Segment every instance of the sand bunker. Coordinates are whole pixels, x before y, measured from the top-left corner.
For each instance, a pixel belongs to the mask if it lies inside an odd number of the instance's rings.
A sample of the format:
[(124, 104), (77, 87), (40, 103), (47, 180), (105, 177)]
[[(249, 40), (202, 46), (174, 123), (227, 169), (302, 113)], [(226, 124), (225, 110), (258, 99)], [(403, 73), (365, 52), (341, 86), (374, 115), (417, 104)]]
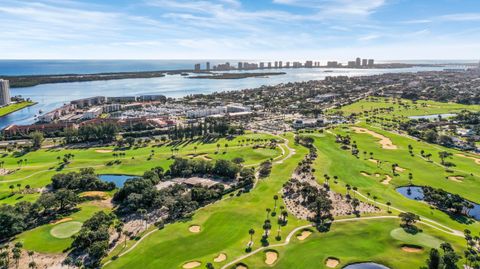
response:
[(278, 253), (274, 251), (267, 251), (266, 253), (266, 257), (265, 262), (267, 265), (271, 265), (275, 263), (275, 262), (278, 258)]
[(197, 261), (193, 261), (191, 262), (185, 263), (182, 267), (182, 268), (187, 269), (195, 268), (201, 266), (201, 263)]
[(58, 224), (66, 222), (73, 220), (72, 218), (65, 218), (58, 220), (51, 223), (52, 224)]
[(338, 259), (334, 258), (328, 258), (325, 263), (327, 267), (332, 268), (333, 268), (337, 267), (339, 263), (340, 263)]
[(376, 138), (380, 139), (379, 142), (384, 150), (385, 149), (393, 150), (397, 149), (397, 146), (393, 144), (393, 143), (389, 138), (384, 136), (380, 134), (364, 128), (356, 127), (352, 127), (352, 128), (355, 132), (356, 133), (365, 133), (370, 135)]
[(95, 152), (100, 153), (109, 153), (114, 152), (112, 150), (104, 149), (97, 149), (99, 150), (95, 150)]
[(374, 162), (372, 163), (378, 164), (378, 160), (374, 159), (369, 159), (370, 162)]
[(189, 231), (193, 233), (199, 233), (201, 231), (201, 227), (198, 225), (193, 225), (189, 227)]
[(384, 179), (380, 182), (385, 185), (388, 185), (392, 179), (392, 177), (388, 175), (385, 175), (385, 179)]
[(240, 264), (236, 266), (235, 269), (248, 269), (248, 267), (242, 264)]
[(374, 177), (378, 177), (382, 176), (378, 173), (373, 174), (376, 176)]
[(465, 178), (462, 176), (449, 176), (448, 179), (456, 182), (463, 182), (461, 181)]
[(396, 166), (395, 169), (397, 172), (404, 172), (405, 170), (405, 169), (398, 166)]
[(222, 253), (221, 253), (216, 257), (214, 258), (214, 262), (218, 263), (221, 262), (225, 261), (227, 257), (226, 254)]
[(367, 173), (362, 171), (363, 172), (360, 172), (361, 175), (367, 177), (368, 177), (371, 175)]
[(306, 231), (301, 231), (303, 232), (299, 235), (297, 235), (297, 239), (301, 241), (302, 241), (309, 237), (312, 233), (311, 231), (305, 230)]
[(406, 252), (412, 253), (416, 253), (424, 251), (423, 250), (423, 248), (418, 246), (402, 246), (402, 248), (401, 249)]
[(468, 156), (464, 154), (456, 154), (454, 155), (470, 159), (475, 161), (475, 163), (480, 164), (480, 158), (476, 158), (471, 156)]

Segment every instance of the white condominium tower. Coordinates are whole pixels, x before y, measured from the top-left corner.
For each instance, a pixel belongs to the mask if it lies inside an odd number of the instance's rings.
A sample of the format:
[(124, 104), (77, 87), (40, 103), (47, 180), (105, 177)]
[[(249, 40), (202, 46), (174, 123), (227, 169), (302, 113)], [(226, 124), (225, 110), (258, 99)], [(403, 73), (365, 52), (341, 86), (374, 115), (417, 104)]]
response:
[(11, 101), (10, 92), (9, 81), (7, 80), (0, 79), (0, 106), (3, 106), (8, 105)]

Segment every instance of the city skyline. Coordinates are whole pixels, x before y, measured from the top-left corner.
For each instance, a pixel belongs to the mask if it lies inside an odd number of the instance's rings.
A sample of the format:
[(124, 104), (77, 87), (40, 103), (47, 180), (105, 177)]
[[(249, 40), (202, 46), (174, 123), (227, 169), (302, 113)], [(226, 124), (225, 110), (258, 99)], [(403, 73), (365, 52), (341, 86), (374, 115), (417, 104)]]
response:
[(232, 59), (317, 59), (324, 62), (333, 59), (345, 62), (362, 54), (380, 60), (443, 59), (477, 59), (480, 48), (480, 29), (476, 25), (480, 20), (480, 3), (470, 0), (455, 5), (451, 0), (432, 1), (390, 0), (268, 0), (264, 1), (234, 0), (194, 1), (190, 0), (98, 1), (77, 1), (39, 0), (33, 1), (3, 0), (0, 9), (0, 23), (3, 27), (2, 40), (0, 44), (0, 59)]

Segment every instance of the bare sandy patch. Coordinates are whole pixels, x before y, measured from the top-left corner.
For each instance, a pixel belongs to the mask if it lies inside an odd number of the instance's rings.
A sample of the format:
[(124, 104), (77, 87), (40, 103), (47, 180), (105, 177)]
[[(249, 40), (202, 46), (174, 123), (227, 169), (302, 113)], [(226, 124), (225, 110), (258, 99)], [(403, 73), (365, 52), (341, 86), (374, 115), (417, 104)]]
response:
[(227, 257), (225, 253), (221, 253), (216, 257), (214, 258), (214, 262), (218, 263), (221, 262), (225, 261)]
[(182, 267), (182, 268), (187, 269), (195, 268), (201, 266), (201, 263), (197, 261), (190, 261), (192, 262), (185, 263)]
[(382, 176), (378, 173), (373, 174), (376, 176), (374, 177), (378, 177)]
[(189, 231), (193, 233), (199, 233), (201, 231), (201, 227), (198, 225), (193, 225), (189, 227)]
[(100, 153), (109, 153), (113, 152), (113, 150), (107, 149), (97, 149), (99, 150), (95, 150), (95, 152)]
[(73, 220), (72, 218), (65, 218), (58, 220), (51, 223), (52, 224), (58, 224), (66, 222)]
[(338, 259), (334, 258), (328, 258), (325, 263), (327, 267), (332, 268), (333, 268), (337, 267), (340, 262)]
[(297, 235), (297, 239), (301, 241), (302, 241), (309, 237), (312, 233), (311, 231), (305, 230), (306, 231), (301, 231), (303, 232), (299, 235)]
[(80, 194), (80, 197), (98, 197), (102, 199), (104, 199), (108, 198), (108, 196), (106, 192), (100, 191), (88, 191)]
[(248, 267), (244, 265), (240, 264), (241, 265), (238, 265), (234, 268), (237, 269), (248, 269)]
[(10, 174), (12, 171), (9, 170), (4, 168), (0, 168), (0, 176), (4, 176)]
[(398, 172), (403, 172), (406, 170), (404, 168), (397, 166), (396, 165), (395, 170)]
[(471, 156), (468, 156), (464, 154), (456, 154), (454, 155), (462, 157), (473, 160), (476, 162), (474, 163), (480, 164), (480, 158), (476, 158)]
[(419, 247), (407, 246), (402, 246), (401, 250), (402, 249), (405, 252), (414, 253), (418, 253), (423, 251), (423, 248)]
[(390, 138), (384, 136), (380, 134), (364, 128), (356, 127), (352, 127), (352, 128), (355, 132), (356, 133), (363, 133), (368, 134), (376, 138), (380, 139), (379, 142), (383, 149), (386, 149), (393, 150), (397, 149), (397, 146), (393, 144), (393, 143)]
[(463, 182), (464, 177), (462, 176), (449, 176), (448, 179), (456, 182)]
[(265, 263), (268, 265), (271, 265), (275, 263), (278, 258), (278, 253), (274, 251), (268, 251), (265, 253), (266, 255)]
[(378, 164), (378, 160), (374, 159), (369, 159), (370, 162), (374, 162), (372, 163)]

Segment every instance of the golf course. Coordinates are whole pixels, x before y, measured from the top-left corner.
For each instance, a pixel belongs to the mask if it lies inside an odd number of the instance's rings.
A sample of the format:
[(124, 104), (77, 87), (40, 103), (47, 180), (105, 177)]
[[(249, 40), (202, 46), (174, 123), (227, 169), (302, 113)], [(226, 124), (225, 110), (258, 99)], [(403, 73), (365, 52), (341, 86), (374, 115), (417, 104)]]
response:
[[(372, 262), (396, 269), (418, 268), (424, 265), (431, 248), (438, 248), (447, 241), (458, 254), (466, 250), (463, 230), (467, 229), (477, 236), (480, 232), (480, 222), (471, 217), (448, 214), (423, 201), (407, 198), (396, 189), (407, 186), (431, 186), (459, 196), (475, 204), (480, 204), (480, 155), (425, 142), (369, 119), (376, 110), (375, 117), (404, 121), (411, 116), (458, 113), (463, 110), (480, 111), (480, 107), (427, 101), (417, 102), (377, 98), (364, 100), (327, 112), (344, 115), (355, 114), (356, 118), (349, 123), (336, 124), (320, 129), (278, 135), (255, 133), (247, 133), (231, 139), (222, 138), (212, 142), (196, 140), (178, 142), (145, 142), (121, 151), (113, 146), (101, 147), (69, 148), (54, 146), (29, 152), (5, 152), (1, 158), (3, 174), (0, 178), (0, 203), (12, 205), (24, 201), (35, 201), (56, 173), (66, 173), (89, 167), (99, 174), (142, 176), (144, 172), (156, 167), (168, 170), (175, 158), (198, 159), (209, 161), (243, 159), (242, 166), (254, 168), (258, 172), (265, 161), (271, 161), (271, 172), (265, 177), (255, 176), (253, 187), (247, 191), (238, 190), (224, 195), (218, 200), (199, 208), (190, 217), (162, 226), (148, 225), (134, 238), (124, 238), (101, 260), (104, 268), (293, 268), (341, 268), (353, 263)], [(286, 214), (284, 222), (277, 221), (285, 206), (282, 190), (306, 155), (315, 151), (311, 172), (317, 184), (327, 186), (331, 192), (356, 199), (361, 203), (378, 209), (372, 213), (336, 215), (328, 231), (319, 232), (308, 220), (297, 218), (293, 212)], [(118, 188), (112, 191), (84, 193), (83, 196), (98, 195), (100, 199), (82, 201), (72, 214), (22, 233), (15, 237), (15, 242), (21, 242), (26, 250), (48, 254), (60, 254), (68, 250), (83, 223), (97, 212), (113, 212), (117, 206), (112, 200)], [(419, 216), (415, 233), (406, 232), (399, 214), (409, 212)], [(446, 168), (439, 152), (448, 152), (448, 160), (453, 166)], [(311, 139), (312, 144), (310, 149), (298, 142), (299, 137)], [(274, 147), (259, 146), (273, 140), (277, 142)], [(66, 164), (63, 160), (65, 155), (73, 155)], [(22, 191), (28, 185), (30, 192)]]

